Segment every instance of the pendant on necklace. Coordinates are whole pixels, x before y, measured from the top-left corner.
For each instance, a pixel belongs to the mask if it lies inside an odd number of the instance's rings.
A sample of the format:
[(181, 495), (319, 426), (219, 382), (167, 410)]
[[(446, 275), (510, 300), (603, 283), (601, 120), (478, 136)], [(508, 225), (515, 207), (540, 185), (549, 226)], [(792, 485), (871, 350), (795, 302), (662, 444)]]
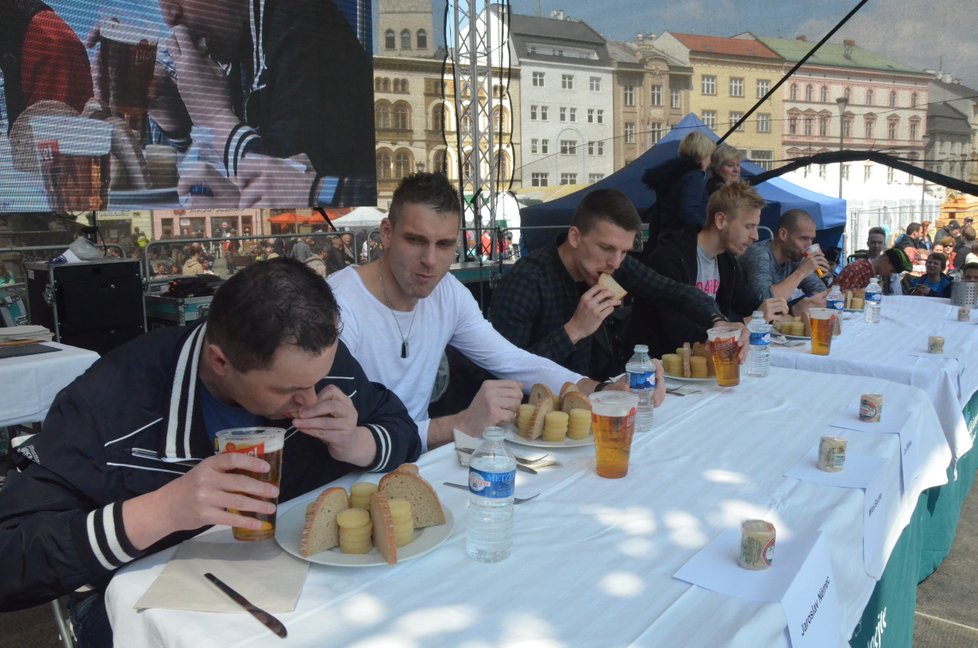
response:
[(402, 340), (401, 353), (401, 358), (407, 358), (408, 356), (409, 349), (407, 340)]

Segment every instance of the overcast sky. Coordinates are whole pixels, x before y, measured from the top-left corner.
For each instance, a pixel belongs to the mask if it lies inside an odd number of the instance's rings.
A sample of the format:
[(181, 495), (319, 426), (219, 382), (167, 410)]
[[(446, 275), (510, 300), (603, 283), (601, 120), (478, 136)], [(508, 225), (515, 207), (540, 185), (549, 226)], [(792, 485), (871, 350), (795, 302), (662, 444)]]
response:
[[(857, 0), (632, 0), (510, 0), (514, 13), (536, 15), (538, 6), (543, 16), (549, 16), (551, 11), (562, 9), (569, 16), (583, 20), (607, 38), (615, 40), (633, 40), (637, 33), (660, 33), (667, 31), (723, 36), (749, 31), (757, 35), (790, 38), (803, 34), (815, 43), (858, 4)], [(978, 0), (870, 0), (831, 40), (838, 42), (845, 38), (853, 39), (860, 46), (910, 66), (926, 70), (943, 68), (972, 88), (978, 89)]]

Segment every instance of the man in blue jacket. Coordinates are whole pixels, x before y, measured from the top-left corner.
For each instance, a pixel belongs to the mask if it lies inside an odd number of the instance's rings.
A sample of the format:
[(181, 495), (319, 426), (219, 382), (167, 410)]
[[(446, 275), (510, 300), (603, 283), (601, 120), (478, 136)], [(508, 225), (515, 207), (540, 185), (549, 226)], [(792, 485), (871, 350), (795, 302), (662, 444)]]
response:
[[(21, 449), (28, 465), (10, 474), (0, 496), (0, 611), (28, 607), (86, 587), (94, 593), (69, 605), (80, 647), (109, 645), (112, 640), (101, 595), (116, 569), (141, 556), (173, 545), (214, 524), (258, 528), (259, 521), (229, 512), (229, 508), (270, 513), (276, 506), (259, 498), (291, 499), (355, 470), (387, 471), (420, 455), (417, 428), (394, 393), (370, 381), (338, 337), (339, 311), (329, 286), (297, 260), (283, 258), (252, 265), (236, 274), (217, 291), (206, 323), (190, 327), (161, 329), (137, 339), (103, 357), (58, 395), (44, 422), (43, 431)], [(280, 489), (233, 471), (267, 472), (267, 462), (244, 454), (214, 454), (214, 436), (219, 429), (266, 425), (287, 428)]]

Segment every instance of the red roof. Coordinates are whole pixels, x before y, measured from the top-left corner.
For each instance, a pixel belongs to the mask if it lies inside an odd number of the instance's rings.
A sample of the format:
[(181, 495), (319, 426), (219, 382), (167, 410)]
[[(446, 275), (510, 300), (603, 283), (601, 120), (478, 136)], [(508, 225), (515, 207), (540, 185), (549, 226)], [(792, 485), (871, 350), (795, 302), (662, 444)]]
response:
[(778, 55), (759, 41), (752, 39), (741, 39), (712, 36), (705, 36), (669, 32), (693, 53), (701, 53), (720, 54), (734, 56), (762, 58), (780, 60)]

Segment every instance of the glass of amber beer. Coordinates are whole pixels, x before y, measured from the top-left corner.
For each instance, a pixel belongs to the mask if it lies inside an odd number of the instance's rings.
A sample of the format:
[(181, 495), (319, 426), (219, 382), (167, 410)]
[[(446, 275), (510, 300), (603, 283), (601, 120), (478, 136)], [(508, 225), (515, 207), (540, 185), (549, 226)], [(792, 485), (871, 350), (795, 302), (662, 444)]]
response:
[[(222, 430), (216, 434), (217, 448), (220, 453), (231, 452), (247, 454), (263, 459), (270, 464), (270, 470), (265, 473), (256, 473), (244, 470), (234, 471), (261, 481), (280, 486), (282, 459), (286, 431), (282, 428), (251, 427)], [(276, 513), (267, 514), (229, 509), (233, 513), (255, 518), (262, 522), (262, 529), (256, 530), (232, 527), (233, 537), (237, 540), (250, 541), (265, 540), (273, 537), (275, 531)], [(277, 497), (265, 499), (277, 504)]]
[(107, 20), (100, 25), (99, 38), (100, 47), (98, 80), (100, 93), (113, 115), (121, 117), (133, 132), (141, 137), (145, 132), (149, 90), (153, 77), (157, 55), (159, 28), (148, 22), (137, 20), (122, 22)]
[(739, 329), (734, 325), (721, 326), (707, 330), (708, 344), (714, 365), (718, 385), (722, 387), (735, 386), (739, 384), (740, 359), (739, 338)]
[(627, 475), (629, 462), (630, 449), (634, 428), (635, 416), (638, 403), (638, 396), (629, 392), (615, 391), (594, 392), (589, 397), (592, 409), (592, 430), (594, 435), (596, 456), (596, 471), (599, 476), (610, 478), (621, 478)]
[(39, 167), (42, 173), (50, 210), (59, 213), (71, 211), (97, 211), (107, 209), (110, 178), (110, 154), (112, 139), (112, 125), (104, 121), (76, 117), (54, 116), (42, 116), (31, 119), (30, 124)]
[(821, 308), (809, 309), (810, 324), (811, 326), (811, 353), (817, 355), (829, 355), (831, 344), (834, 324), (837, 311), (835, 309)]

